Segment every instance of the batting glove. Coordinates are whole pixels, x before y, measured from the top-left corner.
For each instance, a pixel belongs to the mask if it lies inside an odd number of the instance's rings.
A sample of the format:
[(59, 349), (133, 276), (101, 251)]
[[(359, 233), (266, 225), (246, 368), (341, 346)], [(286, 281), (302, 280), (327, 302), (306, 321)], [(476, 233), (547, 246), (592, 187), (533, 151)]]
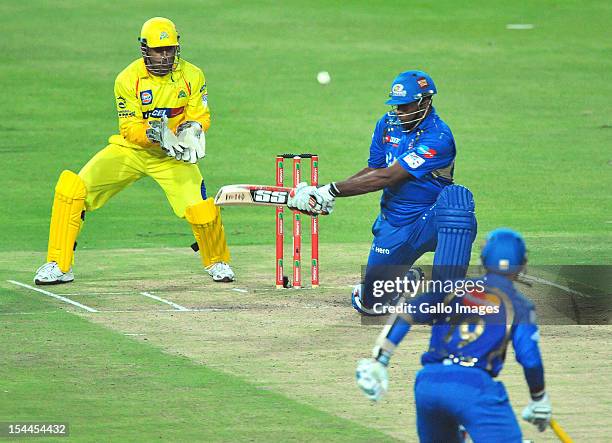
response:
[(300, 182), (290, 193), (287, 201), (287, 205), (290, 209), (297, 210), (308, 215), (318, 215), (314, 207), (315, 203), (315, 199), (313, 195), (316, 190), (316, 187), (310, 186), (305, 182)]
[(183, 149), (182, 160), (186, 162), (195, 163), (205, 156), (205, 135), (199, 122), (189, 121), (180, 125), (177, 130), (178, 138), (179, 143)]
[(385, 365), (378, 361), (372, 358), (359, 360), (356, 372), (356, 377), (357, 385), (370, 400), (377, 401), (381, 399), (388, 389), (388, 373)]
[(335, 203), (335, 199), (339, 194), (334, 182), (321, 187), (316, 189), (316, 191), (314, 195), (316, 200), (316, 209), (321, 213), (327, 214), (331, 214)]
[(550, 401), (546, 393), (541, 399), (536, 401), (532, 400), (522, 411), (522, 418), (530, 423), (534, 424), (540, 432), (543, 432), (548, 426), (550, 422), (552, 414), (552, 409)]

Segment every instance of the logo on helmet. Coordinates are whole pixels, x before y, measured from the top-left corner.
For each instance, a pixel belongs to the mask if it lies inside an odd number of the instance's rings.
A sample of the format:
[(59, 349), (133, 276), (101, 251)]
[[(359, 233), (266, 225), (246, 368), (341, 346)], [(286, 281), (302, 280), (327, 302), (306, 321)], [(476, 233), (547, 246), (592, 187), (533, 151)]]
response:
[(429, 86), (427, 81), (426, 78), (420, 78), (418, 79), (417, 80), (417, 84), (418, 84), (420, 88), (425, 88)]
[(160, 34), (160, 40), (166, 39), (170, 37), (169, 36), (167, 32), (163, 31)]
[(500, 259), (498, 264), (499, 266), (499, 270), (504, 271), (508, 271), (510, 268), (510, 263), (508, 259)]
[(404, 88), (404, 85), (400, 83), (393, 85), (392, 90), (392, 95), (395, 96), (399, 96), (404, 97), (408, 94), (407, 93)]

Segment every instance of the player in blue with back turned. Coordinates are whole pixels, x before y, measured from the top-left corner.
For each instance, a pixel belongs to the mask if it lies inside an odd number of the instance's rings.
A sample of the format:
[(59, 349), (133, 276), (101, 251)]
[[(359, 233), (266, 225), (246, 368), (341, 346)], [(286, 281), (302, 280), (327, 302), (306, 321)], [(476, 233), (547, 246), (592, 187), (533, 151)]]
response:
[[(394, 350), (415, 323), (433, 324), (429, 348), (421, 357), (423, 367), (417, 375), (414, 386), (419, 440), (423, 443), (451, 443), (463, 441), (459, 431), (459, 425), (464, 427), (474, 442), (521, 442), (521, 432), (503, 384), (494, 380), (503, 367), (508, 343), (512, 341), (517, 361), (522, 365), (532, 400), (522, 412), (522, 417), (543, 431), (549, 424), (552, 412), (549, 398), (545, 392), (544, 371), (538, 344), (539, 334), (533, 303), (518, 291), (512, 284), (527, 262), (525, 243), (519, 234), (509, 229), (500, 228), (490, 233), (480, 256), (487, 274), (478, 279), (466, 280), (475, 283), (472, 290), (459, 295), (458, 291), (449, 294), (429, 292), (395, 306), (400, 311), (393, 315), (378, 339), (373, 351), (373, 358), (361, 360), (357, 368), (357, 383), (369, 399), (379, 400), (388, 387), (387, 366)], [(452, 311), (439, 313), (441, 303)], [(490, 313), (470, 313), (484, 308)]]
[(476, 234), (476, 224), (473, 195), (467, 188), (452, 184), (456, 152), (454, 139), (450, 129), (437, 114), (431, 102), (437, 90), (432, 78), (424, 72), (414, 70), (401, 73), (394, 79), (386, 104), (394, 107), (377, 122), (372, 138), (368, 166), (353, 176), (341, 182), (334, 182), (318, 188), (301, 183), (289, 199), (288, 206), (311, 214), (330, 213), (336, 197), (346, 197), (382, 190), (381, 211), (372, 228), (374, 238), (370, 252), (363, 284), (356, 287), (352, 295), (353, 306), (361, 313), (367, 315), (382, 315), (387, 313), (375, 306), (394, 305), (399, 294), (389, 294), (377, 299), (373, 292), (373, 282), (405, 276), (413, 263), (426, 252), (434, 251), (434, 279), (463, 278), (470, 260), (471, 246)]

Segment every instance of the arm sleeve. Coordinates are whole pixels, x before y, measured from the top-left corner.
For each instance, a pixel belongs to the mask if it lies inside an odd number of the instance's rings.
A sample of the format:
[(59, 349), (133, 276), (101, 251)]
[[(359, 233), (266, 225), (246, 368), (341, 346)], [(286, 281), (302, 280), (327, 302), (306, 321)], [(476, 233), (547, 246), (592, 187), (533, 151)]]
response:
[(125, 140), (143, 147), (148, 148), (156, 145), (146, 137), (146, 130), (148, 127), (148, 122), (143, 117), (142, 110), (136, 92), (136, 86), (137, 78), (132, 81), (127, 77), (118, 76), (115, 82), (114, 88), (119, 126), (119, 131)]
[(532, 399), (537, 400), (543, 397), (545, 391), (544, 370), (538, 343), (539, 341), (539, 332), (537, 324), (535, 322), (535, 312), (532, 308), (530, 311), (530, 316), (533, 320), (522, 321), (514, 327), (513, 346), (514, 347), (517, 361), (522, 365), (525, 378), (529, 388)]
[(411, 325), (417, 323), (424, 323), (431, 324), (437, 317), (436, 315), (427, 313), (420, 313), (419, 305), (433, 305), (444, 301), (445, 294), (441, 293), (431, 292), (422, 295), (407, 302), (398, 304), (399, 307), (401, 304), (413, 306), (413, 309), (404, 308), (404, 312), (412, 312), (411, 314), (403, 313), (393, 315), (379, 336), (372, 353), (373, 357), (385, 365), (387, 365), (395, 349), (411, 329)]
[(200, 123), (205, 132), (209, 129), (211, 120), (209, 106), (208, 108), (207, 85), (203, 72), (198, 69), (197, 76), (192, 88), (188, 103), (186, 107), (185, 114), (186, 121), (196, 121)]
[(377, 169), (386, 167), (385, 153), (382, 141), (382, 132), (384, 128), (384, 122), (381, 118), (377, 123), (372, 136), (372, 140), (370, 148), (370, 153), (368, 161), (368, 167)]
[(451, 136), (444, 132), (439, 132), (425, 137), (418, 141), (414, 149), (410, 150), (398, 158), (400, 165), (414, 177), (420, 178), (430, 173), (435, 170), (449, 166), (454, 161), (455, 153), (455, 147), (454, 142)]

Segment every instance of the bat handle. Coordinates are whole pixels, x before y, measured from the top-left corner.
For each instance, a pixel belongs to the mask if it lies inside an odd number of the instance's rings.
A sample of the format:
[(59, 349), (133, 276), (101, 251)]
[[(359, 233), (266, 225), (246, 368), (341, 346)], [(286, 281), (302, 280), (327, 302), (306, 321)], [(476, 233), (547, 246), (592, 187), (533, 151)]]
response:
[(554, 432), (561, 442), (566, 443), (573, 443), (573, 441), (565, 431), (559, 424), (556, 420), (552, 419), (550, 421), (550, 426)]

